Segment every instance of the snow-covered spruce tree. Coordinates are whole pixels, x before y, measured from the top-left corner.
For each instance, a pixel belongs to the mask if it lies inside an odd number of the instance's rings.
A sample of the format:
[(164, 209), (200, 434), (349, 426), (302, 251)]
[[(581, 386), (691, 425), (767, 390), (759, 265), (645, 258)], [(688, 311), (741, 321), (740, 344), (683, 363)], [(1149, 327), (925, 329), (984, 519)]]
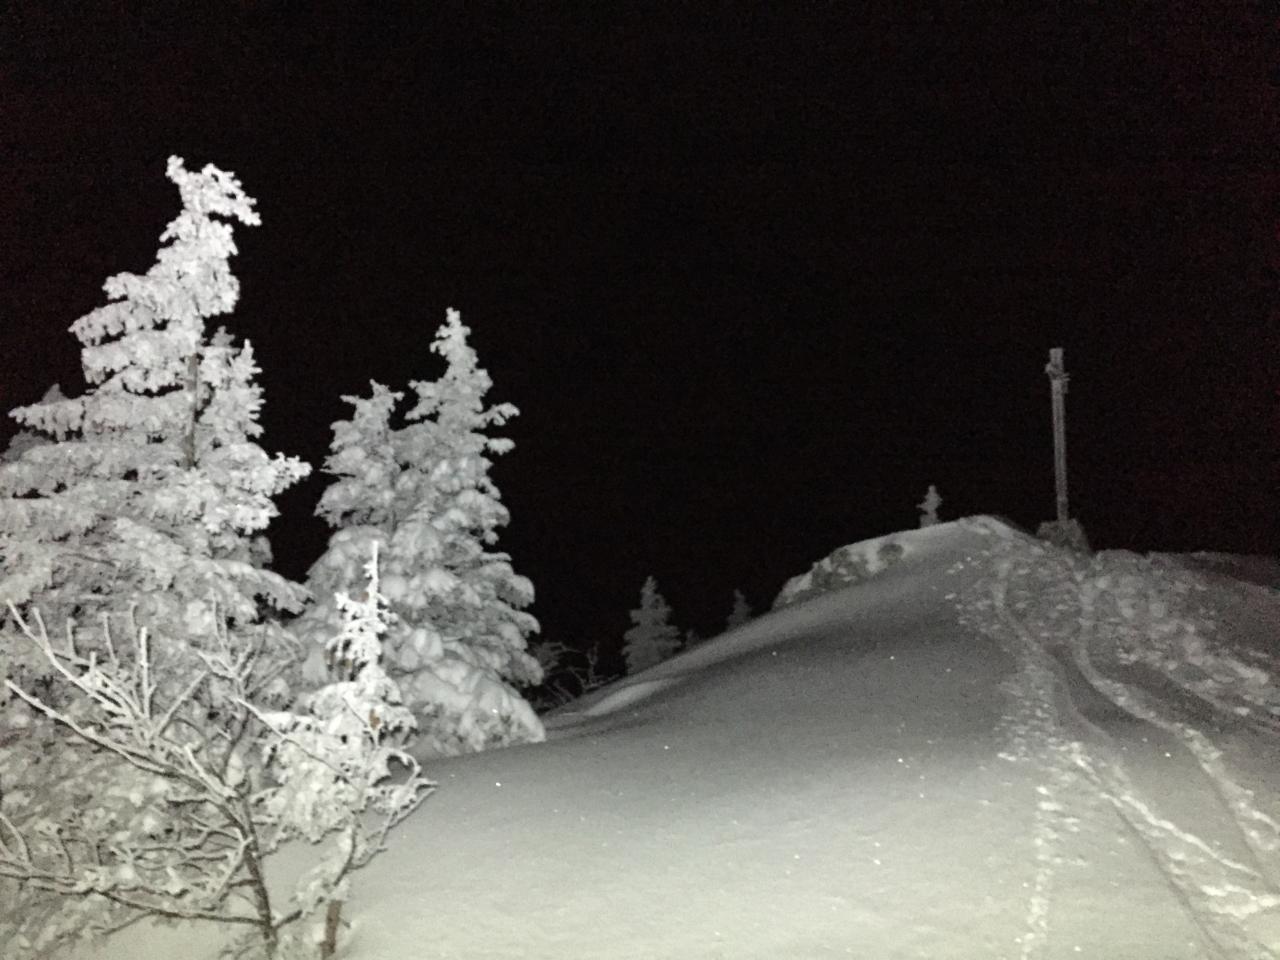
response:
[[(351, 874), (376, 856), (388, 834), (433, 788), (399, 744), (414, 722), (379, 663), (388, 614), (379, 592), (375, 555), (363, 599), (336, 598), (345, 622), (328, 645), (344, 676), (309, 696), (297, 713), (273, 710), (270, 686), (289, 654), (263, 638), (245, 647), (224, 625), (198, 655), (139, 626), (127, 644), (112, 639), (108, 620), (100, 657), (79, 650), (72, 630), (63, 644), (54, 645), (37, 611), (26, 618), (12, 607), (13, 620), (54, 673), (59, 695), (48, 699), (7, 680), (9, 692), (68, 731), (108, 775), (90, 805), (56, 808), (25, 824), (0, 810), (0, 875), (25, 895), (34, 889), (48, 894), (35, 912), (13, 911), (0, 925), (14, 954), (36, 955), (59, 944), (106, 935), (138, 919), (214, 921), (227, 927), (229, 956), (287, 956), (332, 955), (341, 903), (347, 898)], [(318, 863), (299, 877), (289, 895), (267, 888), (264, 859), (295, 838), (322, 845)]]
[(651, 576), (646, 579), (641, 591), (641, 606), (630, 613), (633, 625), (624, 635), (623, 651), (628, 675), (634, 674), (657, 664), (668, 658), (680, 648), (680, 635), (678, 629), (667, 621), (672, 610), (659, 592), (655, 578)]
[(917, 506), (920, 511), (919, 525), (921, 529), (939, 524), (939, 519), (937, 511), (943, 501), (935, 486), (930, 484), (924, 498)]
[(213, 633), (213, 605), (235, 626), (257, 622), (262, 608), (298, 609), (306, 592), (266, 569), (264, 544), (256, 540), (276, 512), (272, 498), (310, 471), (295, 458), (271, 457), (256, 443), (261, 392), (254, 379), (258, 371), (249, 345), (237, 347), (225, 332), (207, 333), (206, 319), (232, 310), (240, 288), (228, 265), (235, 251), (230, 220), (258, 224), (252, 203), (233, 176), (212, 166), (190, 173), (176, 157), (169, 160), (167, 174), (180, 190), (183, 210), (162, 234), (158, 262), (143, 276), (125, 273), (109, 278), (104, 288), (112, 302), (89, 313), (70, 328), (80, 341), (87, 392), (76, 398), (51, 397), (11, 413), (25, 428), (53, 442), (31, 444), (0, 466), (0, 601), (22, 605), (36, 599), (52, 623), (131, 611), (137, 620), (171, 638)]
[(726, 620), (726, 630), (733, 630), (749, 621), (752, 617), (753, 611), (741, 589), (735, 589), (732, 608)]
[[(288, 635), (261, 616), (266, 609), (298, 609), (306, 591), (265, 569), (267, 551), (260, 535), (275, 512), (273, 497), (308, 471), (298, 460), (270, 456), (255, 442), (260, 396), (252, 352), (222, 332), (207, 334), (206, 319), (232, 310), (239, 292), (228, 262), (235, 249), (230, 222), (258, 223), (253, 204), (232, 176), (210, 166), (195, 174), (171, 157), (167, 175), (179, 188), (183, 209), (162, 235), (158, 261), (145, 275), (119, 274), (104, 284), (111, 302), (78, 320), (71, 329), (81, 342), (87, 392), (71, 399), (52, 392), (39, 403), (12, 412), (34, 439), (12, 445), (0, 464), (0, 604), (38, 604), (51, 624), (81, 623), (81, 648), (104, 658), (103, 629), (124, 637), (145, 626), (175, 660), (198, 666), (200, 656), (228, 640), (236, 650), (267, 643), (284, 652)], [(0, 786), (0, 809), (19, 830), (63, 809), (91, 806), (93, 800), (123, 787), (110, 779), (118, 770), (101, 750), (68, 738), (67, 730), (0, 687)], [(69, 689), (37, 646), (23, 640), (16, 620), (1, 609), (0, 675), (45, 697), (55, 708), (77, 709), (56, 699)], [(51, 906), (28, 884), (10, 918), (29, 920)], [(16, 903), (20, 891), (0, 888), (0, 901)], [(162, 676), (186, 681), (177, 668)], [(177, 696), (180, 691), (157, 689), (159, 696)]]
[(441, 379), (410, 383), (416, 399), (399, 427), (392, 420), (402, 395), (374, 382), (370, 397), (344, 397), (355, 408), (351, 420), (334, 424), (334, 438), (325, 470), (335, 477), (316, 510), (336, 529), (325, 554), (311, 568), (308, 581), (319, 601), (299, 620), (299, 632), (316, 639), (325, 636), (337, 613), (326, 598), (354, 583), (370, 543), (382, 545), (384, 593), (396, 618), (386, 637), (387, 667), (417, 719), (419, 742), (436, 752), (451, 754), (543, 738), (542, 723), (515, 687), (540, 684), (542, 671), (526, 644), (539, 625), (525, 609), (533, 600), (533, 585), (513, 570), (508, 554), (490, 550), (509, 515), (490, 476), (491, 456), (511, 450), (512, 442), (485, 433), (517, 413), (511, 404), (484, 405), (492, 379), (479, 365), (458, 312), (450, 309), (431, 346), (448, 364)]

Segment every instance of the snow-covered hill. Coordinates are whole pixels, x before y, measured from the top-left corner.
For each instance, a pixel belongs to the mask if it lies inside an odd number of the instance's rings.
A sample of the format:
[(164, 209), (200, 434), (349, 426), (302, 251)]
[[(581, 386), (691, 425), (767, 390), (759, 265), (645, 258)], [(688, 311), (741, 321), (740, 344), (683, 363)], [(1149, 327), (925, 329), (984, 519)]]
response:
[[(921, 958), (1168, 960), (1205, 957), (1264, 958), (1280, 950), (1280, 739), (1274, 661), (1264, 650), (1280, 620), (1276, 591), (1201, 584), (1178, 563), (1119, 555), (1075, 559), (987, 517), (894, 535), (895, 559), (847, 588), (817, 592), (562, 709), (548, 719), (548, 742), (430, 763), (439, 788), (356, 883), (343, 956), (365, 960), (526, 960)], [(197, 957), (204, 932), (131, 930), (94, 955), (106, 958)]]

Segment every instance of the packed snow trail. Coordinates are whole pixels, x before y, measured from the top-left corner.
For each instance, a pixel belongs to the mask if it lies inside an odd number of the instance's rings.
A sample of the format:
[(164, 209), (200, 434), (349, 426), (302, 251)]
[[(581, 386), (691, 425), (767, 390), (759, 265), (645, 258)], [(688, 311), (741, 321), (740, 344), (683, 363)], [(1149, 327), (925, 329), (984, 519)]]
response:
[[(1022, 956), (1027, 960), (1047, 955), (1051, 888), (1064, 837), (1051, 820), (1064, 814), (1063, 797), (1083, 780), (1114, 807), (1124, 824), (1142, 844), (1184, 911), (1200, 930), (1210, 955), (1228, 960), (1267, 960), (1275, 957), (1275, 912), (1280, 903), (1275, 874), (1280, 825), (1256, 805), (1254, 793), (1237, 783), (1223, 761), (1223, 753), (1203, 731), (1174, 716), (1171, 707), (1145, 694), (1138, 686), (1103, 675), (1090, 648), (1098, 646), (1098, 583), (1076, 569), (1081, 565), (1044, 547), (1007, 544), (998, 551), (992, 579), (976, 595), (989, 590), (989, 619), (982, 616), (983, 603), (971, 603), (971, 619), (988, 619), (1019, 662), (1019, 673), (1009, 687), (1016, 704), (1013, 735), (1017, 759), (1038, 759), (1046, 777), (1037, 828), (1038, 872), (1028, 914)], [(1077, 622), (1059, 616), (1072, 607), (1060, 595), (1049, 603), (1059, 623), (1035, 632), (1009, 601), (1009, 592), (1021, 589), (1020, 607), (1034, 611), (1035, 566), (1053, 569), (1052, 582), (1076, 601)], [(1146, 790), (1134, 783), (1129, 754), (1139, 743), (1158, 749), (1169, 762)], [(1150, 797), (1154, 793), (1184, 816), (1176, 820), (1162, 814)], [(1170, 680), (1179, 680), (1177, 665), (1157, 660)], [(1170, 783), (1176, 783), (1177, 802), (1168, 801)]]
[(1032, 840), (1035, 854), (1035, 876), (1026, 911), (1025, 928), (1020, 940), (1019, 960), (1039, 960), (1047, 955), (1054, 879), (1063, 858), (1063, 836), (1078, 824), (1068, 813), (1065, 798), (1070, 790), (1079, 788), (1079, 779), (1067, 756), (1069, 749), (1062, 723), (1058, 679), (1050, 661), (1009, 611), (1007, 601), (1008, 569), (1000, 569), (990, 586), (991, 609), (1000, 626), (1007, 630), (1006, 652), (1017, 662), (1017, 672), (1003, 685), (1012, 702), (1003, 722), (1009, 745), (1002, 757), (1012, 762), (1033, 763), (1043, 771), (1043, 781), (1035, 788), (1038, 795)]

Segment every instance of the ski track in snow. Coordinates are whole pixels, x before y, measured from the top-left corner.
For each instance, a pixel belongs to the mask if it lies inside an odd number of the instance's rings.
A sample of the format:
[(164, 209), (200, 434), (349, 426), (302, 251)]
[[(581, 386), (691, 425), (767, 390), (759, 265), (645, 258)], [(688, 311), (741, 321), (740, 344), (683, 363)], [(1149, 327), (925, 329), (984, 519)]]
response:
[[(1227, 960), (1274, 960), (1278, 956), (1274, 925), (1270, 944), (1263, 942), (1267, 926), (1252, 930), (1246, 922), (1280, 908), (1273, 857), (1280, 844), (1280, 824), (1254, 805), (1252, 792), (1236, 783), (1222, 761), (1222, 753), (1202, 731), (1166, 716), (1138, 690), (1103, 675), (1090, 656), (1093, 615), (1090, 590), (1081, 589), (1082, 609), (1075, 637), (1037, 638), (1010, 608), (1008, 597), (1016, 562), (1007, 555), (996, 561), (993, 579), (982, 586), (990, 592), (988, 618), (1018, 664), (1018, 673), (1004, 685), (1012, 701), (1006, 729), (1010, 744), (1005, 759), (1035, 763), (1043, 770), (1033, 838), (1036, 860), (1035, 879), (1027, 907), (1020, 960), (1041, 960), (1053, 955), (1051, 939), (1054, 877), (1064, 861), (1064, 843), (1079, 821), (1067, 814), (1069, 799), (1085, 785), (1111, 804), (1127, 828), (1141, 841), (1172, 894), (1202, 933), (1206, 955)], [(1150, 729), (1150, 735), (1168, 734), (1183, 754), (1181, 766), (1211, 789), (1227, 817), (1199, 817), (1196, 829), (1212, 826), (1214, 837), (1208, 841), (1163, 815), (1130, 777), (1121, 749), (1099, 720), (1091, 719), (1076, 701), (1099, 694)], [(1238, 827), (1237, 843), (1251, 862), (1245, 863), (1222, 852), (1233, 845), (1218, 838)]]
[(1020, 960), (1041, 960), (1048, 955), (1050, 920), (1054, 876), (1062, 859), (1061, 845), (1064, 833), (1073, 825), (1064, 805), (1064, 793), (1079, 781), (1063, 757), (1067, 746), (1058, 707), (1057, 681), (1041, 650), (1008, 610), (1006, 598), (1010, 567), (1006, 560), (998, 569), (991, 590), (993, 613), (1008, 638), (1008, 652), (1017, 664), (1017, 673), (1004, 685), (1012, 704), (1004, 722), (1010, 749), (1001, 757), (1014, 762), (1033, 762), (1041, 768), (1043, 780), (1036, 788), (1038, 796), (1032, 839), (1035, 856), (1035, 876), (1026, 911), (1025, 928), (1020, 939)]

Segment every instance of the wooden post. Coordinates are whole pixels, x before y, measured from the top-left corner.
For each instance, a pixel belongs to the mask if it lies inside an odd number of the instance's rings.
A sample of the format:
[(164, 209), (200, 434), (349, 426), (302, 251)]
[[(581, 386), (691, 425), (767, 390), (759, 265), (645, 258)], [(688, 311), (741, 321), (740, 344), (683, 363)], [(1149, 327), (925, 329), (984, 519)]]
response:
[(1065, 398), (1069, 377), (1065, 371), (1063, 348), (1051, 348), (1050, 353), (1050, 360), (1045, 369), (1051, 384), (1053, 429), (1054, 433), (1055, 471), (1057, 517), (1058, 523), (1065, 523), (1069, 518), (1065, 424)]

